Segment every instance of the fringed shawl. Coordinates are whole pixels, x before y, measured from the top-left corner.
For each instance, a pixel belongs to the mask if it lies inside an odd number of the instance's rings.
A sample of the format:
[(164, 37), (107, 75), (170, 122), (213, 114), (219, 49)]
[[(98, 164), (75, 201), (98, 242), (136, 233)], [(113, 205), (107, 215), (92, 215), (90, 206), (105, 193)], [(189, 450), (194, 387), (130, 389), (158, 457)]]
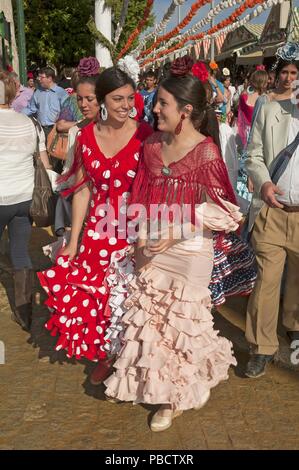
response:
[[(226, 167), (217, 146), (209, 136), (191, 151), (177, 162), (171, 163), (167, 168), (171, 171), (168, 177), (161, 172), (164, 166), (161, 153), (163, 133), (156, 132), (145, 142), (143, 154), (133, 186), (130, 204), (140, 203), (147, 209), (148, 218), (150, 214), (150, 206), (154, 204), (170, 206), (175, 203), (181, 206), (191, 204), (191, 220), (194, 224), (196, 205), (201, 204), (208, 196), (218, 205), (227, 210), (220, 199), (225, 200), (237, 205), (235, 195), (231, 185)], [(226, 249), (223, 244), (225, 232), (218, 232), (216, 242), (216, 247), (225, 251)]]
[(220, 155), (218, 148), (213, 142), (212, 138), (208, 137), (200, 143), (191, 151), (177, 162), (171, 163), (168, 167), (170, 174), (166, 177), (162, 172), (164, 165), (162, 159), (162, 133), (156, 132), (145, 142), (143, 154), (134, 183), (130, 203), (138, 203), (142, 204), (149, 210), (151, 204), (165, 204), (169, 206), (176, 203), (180, 205), (187, 204), (191, 204), (193, 212), (196, 205), (203, 202), (206, 194), (217, 204), (225, 209), (219, 197), (230, 202), (236, 205), (236, 200), (233, 189), (231, 185), (226, 167), (224, 162)]

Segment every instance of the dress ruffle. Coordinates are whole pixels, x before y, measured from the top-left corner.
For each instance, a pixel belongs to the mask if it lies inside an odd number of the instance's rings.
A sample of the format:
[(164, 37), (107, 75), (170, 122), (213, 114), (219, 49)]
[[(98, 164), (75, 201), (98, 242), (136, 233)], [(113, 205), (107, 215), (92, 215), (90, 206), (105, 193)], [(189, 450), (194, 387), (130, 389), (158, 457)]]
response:
[(67, 357), (75, 356), (77, 360), (83, 357), (92, 360), (98, 360), (102, 356), (107, 356), (102, 347), (103, 336), (110, 314), (105, 307), (108, 288), (105, 278), (105, 274), (102, 270), (95, 274), (85, 262), (81, 264), (75, 260), (71, 261), (65, 255), (57, 258), (57, 265), (38, 274), (41, 285), (49, 295), (45, 303), (51, 312), (51, 317), (45, 326), (50, 332), (52, 336), (60, 335), (55, 350), (67, 349)]
[(122, 348), (114, 365), (116, 372), (106, 380), (106, 394), (121, 400), (153, 404), (171, 403), (175, 409), (185, 410), (197, 406), (206, 392), (223, 380), (227, 379), (229, 365), (237, 363), (232, 353), (232, 343), (226, 339), (218, 336), (218, 332), (213, 329), (213, 319), (210, 311), (211, 303), (209, 289), (205, 287), (188, 285), (178, 280), (165, 276), (162, 271), (150, 265), (130, 285), (130, 295), (124, 303), (127, 310), (122, 319), (125, 329)]
[(227, 297), (239, 295), (246, 296), (252, 292), (256, 278), (256, 272), (255, 255), (252, 249), (245, 243), (233, 232), (224, 237), (223, 244), (225, 250), (218, 249), (214, 238), (214, 260), (211, 281), (209, 287), (211, 294), (212, 301), (215, 306), (219, 306), (225, 302)]
[(133, 280), (134, 272), (134, 265), (133, 260), (128, 248), (112, 255), (109, 270), (109, 274), (106, 279), (110, 290), (110, 295), (108, 300), (111, 312), (110, 325), (106, 331), (105, 338), (105, 344), (104, 348), (110, 355), (114, 355), (119, 351), (121, 347), (122, 333), (123, 329), (122, 322), (122, 318), (125, 312), (123, 304), (124, 300), (128, 297), (128, 289), (129, 283)]
[(234, 204), (219, 197), (219, 199), (224, 208), (223, 208), (216, 204), (208, 197), (207, 198), (208, 202), (201, 203), (196, 210), (196, 216), (201, 220), (205, 227), (213, 231), (224, 231), (227, 233), (237, 230), (240, 222), (242, 218), (242, 214), (239, 207)]

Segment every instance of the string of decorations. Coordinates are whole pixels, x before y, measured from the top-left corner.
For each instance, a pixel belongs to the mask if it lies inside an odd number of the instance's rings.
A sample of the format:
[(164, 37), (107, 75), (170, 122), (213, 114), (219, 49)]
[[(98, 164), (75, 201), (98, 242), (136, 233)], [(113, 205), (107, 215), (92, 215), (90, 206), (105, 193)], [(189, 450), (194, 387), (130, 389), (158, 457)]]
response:
[(138, 58), (141, 58), (149, 54), (162, 42), (167, 41), (171, 38), (178, 35), (178, 33), (188, 25), (196, 14), (200, 8), (201, 8), (206, 4), (211, 2), (211, 0), (196, 0), (191, 7), (188, 13), (182, 21), (174, 28), (168, 33), (164, 35), (159, 37), (149, 48), (141, 52)]
[[(197, 23), (190, 29), (181, 35), (172, 38), (163, 46), (164, 48), (168, 47), (178, 40), (178, 39), (182, 39), (197, 31), (201, 29), (208, 24), (211, 23), (211, 19), (215, 17), (224, 9), (226, 9), (241, 3), (243, 3), (243, 0), (225, 0), (220, 3), (213, 9), (211, 9), (206, 17), (202, 19)], [(163, 49), (159, 49), (155, 51), (156, 53)]]
[(172, 1), (162, 19), (152, 32), (143, 37), (143, 38), (137, 48), (130, 53), (136, 56), (139, 54), (139, 53), (143, 48), (148, 41), (153, 38), (158, 34), (165, 29), (171, 18), (177, 7), (184, 4), (186, 0), (172, 0)]
[[(195, 33), (197, 30), (202, 29), (205, 25), (210, 23), (212, 17), (216, 17), (223, 9), (234, 6), (243, 2), (243, 0), (225, 0), (220, 3), (213, 9), (211, 9), (207, 16), (194, 25), (194, 26), (183, 34), (173, 37), (161, 48), (157, 50), (153, 50), (147, 57), (148, 58), (154, 54), (156, 54), (163, 50), (164, 51), (171, 45), (178, 41), (190, 36), (191, 33)], [(135, 54), (135, 50), (131, 53)]]
[(147, 1), (142, 17), (134, 31), (131, 34), (128, 39), (126, 44), (125, 45), (119, 53), (116, 59), (116, 61), (117, 61), (126, 54), (126, 52), (130, 49), (133, 42), (140, 34), (142, 32), (143, 28), (146, 23), (149, 16), (150, 15), (154, 0), (147, 0)]
[[(223, 32), (230, 32), (247, 23), (261, 14), (265, 10), (279, 3), (283, 3), (284, 0), (245, 0), (242, 6), (237, 9), (227, 18), (208, 30), (208, 31), (186, 37), (180, 41), (175, 46), (162, 50), (156, 54), (154, 58), (148, 58), (142, 62), (141, 67), (145, 67), (147, 64), (158, 61), (163, 55), (163, 60), (178, 49), (186, 50), (190, 45), (183, 48), (186, 42), (191, 41), (198, 41), (202, 42), (203, 39), (214, 38)], [(236, 20), (247, 8), (252, 8), (257, 5), (258, 5), (255, 10), (241, 19), (236, 21)]]

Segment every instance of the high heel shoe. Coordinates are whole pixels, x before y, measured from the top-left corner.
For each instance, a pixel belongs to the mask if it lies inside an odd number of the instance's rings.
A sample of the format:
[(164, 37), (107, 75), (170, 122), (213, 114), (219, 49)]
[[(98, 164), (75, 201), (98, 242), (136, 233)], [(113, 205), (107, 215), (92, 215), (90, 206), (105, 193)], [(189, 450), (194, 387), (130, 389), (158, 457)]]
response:
[(96, 367), (92, 372), (89, 378), (90, 383), (93, 385), (98, 385), (105, 381), (112, 373), (113, 367), (113, 365), (115, 358), (113, 357), (114, 358), (109, 358), (103, 359), (99, 361)]
[(207, 403), (210, 397), (210, 390), (208, 390), (202, 397), (201, 402), (193, 408), (196, 410), (199, 410), (200, 409)]
[(179, 410), (175, 410), (177, 411), (172, 411), (172, 413), (168, 416), (162, 416), (158, 413), (160, 412), (155, 413), (151, 421), (150, 426), (151, 431), (156, 432), (164, 431), (165, 430), (171, 427), (173, 419), (174, 419), (179, 416), (182, 415), (183, 411)]

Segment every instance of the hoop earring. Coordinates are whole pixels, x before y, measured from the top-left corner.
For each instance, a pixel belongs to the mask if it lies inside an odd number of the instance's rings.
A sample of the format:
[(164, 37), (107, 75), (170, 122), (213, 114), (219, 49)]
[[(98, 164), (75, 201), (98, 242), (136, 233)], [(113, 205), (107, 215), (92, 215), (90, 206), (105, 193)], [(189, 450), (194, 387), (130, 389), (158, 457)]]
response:
[(135, 118), (137, 115), (137, 110), (135, 106), (133, 106), (130, 111), (129, 113), (129, 117), (131, 118)]
[(175, 135), (179, 135), (182, 129), (182, 125), (183, 121), (186, 117), (185, 114), (182, 114), (179, 122), (175, 129)]
[(100, 107), (101, 109), (100, 113), (101, 117), (102, 120), (105, 121), (108, 119), (108, 112), (106, 107), (104, 103), (102, 103)]

